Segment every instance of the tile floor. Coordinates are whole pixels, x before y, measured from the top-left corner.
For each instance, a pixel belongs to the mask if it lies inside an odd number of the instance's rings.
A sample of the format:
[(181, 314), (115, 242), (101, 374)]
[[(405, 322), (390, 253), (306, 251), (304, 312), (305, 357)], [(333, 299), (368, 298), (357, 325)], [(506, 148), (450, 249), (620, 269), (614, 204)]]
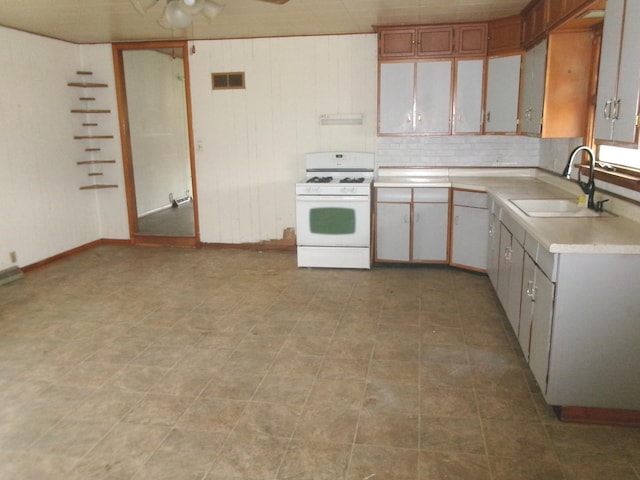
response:
[(640, 479), (640, 429), (571, 425), (558, 422), (544, 403), (525, 366), (486, 277), (447, 268), (377, 268), (371, 271), (296, 269), (294, 254), (102, 246), (35, 271), (15, 283), (0, 287), (0, 479), (260, 480), (277, 479), (342, 480), (507, 480), (532, 479), (595, 480)]

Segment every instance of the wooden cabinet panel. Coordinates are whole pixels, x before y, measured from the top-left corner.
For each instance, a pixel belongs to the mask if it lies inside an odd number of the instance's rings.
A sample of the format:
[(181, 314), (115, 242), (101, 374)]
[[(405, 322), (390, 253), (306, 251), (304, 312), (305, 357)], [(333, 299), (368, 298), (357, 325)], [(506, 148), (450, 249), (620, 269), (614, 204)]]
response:
[(416, 58), (414, 59), (460, 56), (485, 56), (487, 51), (487, 44), (488, 28), (486, 23), (472, 23), (474, 24), (436, 25), (403, 27), (383, 26), (376, 27), (378, 34), (379, 59)]
[(566, 33), (554, 33), (549, 36), (545, 93), (544, 99), (542, 133), (542, 138), (565, 138), (580, 137), (585, 134), (585, 120), (588, 114), (589, 81), (590, 77), (592, 53), (592, 36), (590, 32), (568, 32)]
[(488, 44), (487, 48), (490, 55), (517, 51), (521, 48), (522, 22), (522, 17), (519, 15), (489, 22), (488, 27)]
[(414, 57), (416, 50), (416, 31), (412, 28), (405, 29), (398, 29), (386, 31), (381, 31), (379, 35), (379, 56), (386, 58), (393, 58)]
[(455, 28), (455, 51), (458, 56), (484, 56), (487, 52), (487, 42), (488, 32), (486, 23), (480, 24), (473, 24), (457, 25)]
[(546, 14), (546, 0), (542, 0), (535, 4), (524, 14), (523, 37), (523, 44), (526, 46), (530, 46), (534, 44), (543, 37), (547, 25)]
[(432, 27), (426, 27), (418, 28), (417, 33), (418, 40), (417, 51), (417, 55), (421, 57), (427, 56), (431, 57), (438, 56), (451, 56), (454, 52), (454, 30), (452, 26), (434, 26)]

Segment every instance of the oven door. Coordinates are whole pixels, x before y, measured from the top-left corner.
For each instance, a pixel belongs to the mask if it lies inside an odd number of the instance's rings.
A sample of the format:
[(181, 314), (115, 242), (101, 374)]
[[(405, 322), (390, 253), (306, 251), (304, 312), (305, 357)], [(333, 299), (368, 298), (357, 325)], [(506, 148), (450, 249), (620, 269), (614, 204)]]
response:
[(360, 196), (297, 195), (296, 200), (296, 232), (298, 245), (311, 246), (370, 246), (370, 199), (368, 195)]

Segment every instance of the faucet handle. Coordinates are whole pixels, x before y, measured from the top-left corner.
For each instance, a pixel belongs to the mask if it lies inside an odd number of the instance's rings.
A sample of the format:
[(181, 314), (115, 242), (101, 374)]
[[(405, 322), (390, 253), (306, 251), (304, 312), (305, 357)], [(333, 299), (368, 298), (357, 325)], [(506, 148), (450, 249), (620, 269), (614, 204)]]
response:
[(597, 200), (596, 205), (594, 210), (598, 212), (602, 212), (603, 210), (603, 206), (605, 202), (609, 201), (609, 199), (604, 199), (599, 201), (598, 202)]

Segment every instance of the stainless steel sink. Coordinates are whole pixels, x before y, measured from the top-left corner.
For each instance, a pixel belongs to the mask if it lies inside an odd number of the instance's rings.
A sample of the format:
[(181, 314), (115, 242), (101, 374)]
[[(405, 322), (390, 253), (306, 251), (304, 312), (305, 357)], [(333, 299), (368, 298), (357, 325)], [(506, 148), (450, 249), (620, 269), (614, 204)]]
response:
[(606, 212), (597, 212), (579, 204), (574, 199), (514, 199), (509, 200), (524, 213), (528, 216), (533, 217), (556, 217), (581, 218), (611, 216)]

